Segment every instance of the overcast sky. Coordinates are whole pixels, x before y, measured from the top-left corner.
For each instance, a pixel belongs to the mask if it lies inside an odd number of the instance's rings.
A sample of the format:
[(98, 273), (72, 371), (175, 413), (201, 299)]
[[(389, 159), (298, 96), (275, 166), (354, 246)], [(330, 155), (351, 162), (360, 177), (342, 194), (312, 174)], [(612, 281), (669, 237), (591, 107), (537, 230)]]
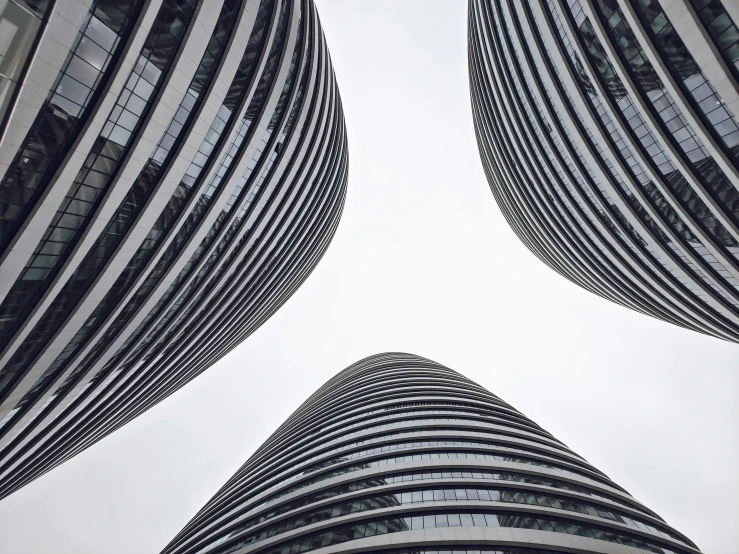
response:
[(239, 348), (186, 387), (115, 434), (0, 503), (0, 551), (4, 554), (157, 554), (207, 500), (301, 402), (336, 372), (365, 356), (390, 350), (410, 352), (438, 361), (472, 378), (546, 428), (711, 554), (734, 554), (739, 540), (739, 347), (634, 313), (587, 293), (545, 267), (516, 239), (496, 205), (480, 166), (469, 106), (466, 52), (466, 2), (462, 0), (317, 0), (339, 82), (349, 131), (350, 171), (347, 204), (336, 237), (318, 268), (287, 304)]

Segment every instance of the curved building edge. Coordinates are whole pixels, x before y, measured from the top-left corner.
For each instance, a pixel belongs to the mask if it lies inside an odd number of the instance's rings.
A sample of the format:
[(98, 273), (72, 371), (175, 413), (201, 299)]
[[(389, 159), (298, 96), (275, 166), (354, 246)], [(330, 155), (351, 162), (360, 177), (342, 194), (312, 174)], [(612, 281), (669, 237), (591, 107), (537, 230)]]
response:
[(371, 356), (348, 367), (324, 384), (284, 422), (164, 549), (161, 554), (262, 554), (380, 552), (387, 554), (418, 554), (495, 552), (505, 554), (542, 554), (546, 552), (595, 553), (605, 554), (651, 552), (669, 554), (699, 553), (696, 545), (538, 425), (488, 391), (458, 373), (427, 359), (410, 354), (390, 352)]
[[(318, 15), (312, 0), (129, 0), (112, 4), (105, 0), (56, 0), (49, 9), (65, 9), (63, 22), (54, 11), (40, 38), (0, 148), (0, 446), (0, 498), (11, 493), (100, 440), (180, 388), (237, 346), (284, 304), (316, 267), (334, 236), (344, 206), (348, 172), (348, 147), (342, 104)], [(54, 66), (44, 65), (49, 43), (58, 51)], [(35, 82), (36, 67), (45, 67), (45, 83)]]

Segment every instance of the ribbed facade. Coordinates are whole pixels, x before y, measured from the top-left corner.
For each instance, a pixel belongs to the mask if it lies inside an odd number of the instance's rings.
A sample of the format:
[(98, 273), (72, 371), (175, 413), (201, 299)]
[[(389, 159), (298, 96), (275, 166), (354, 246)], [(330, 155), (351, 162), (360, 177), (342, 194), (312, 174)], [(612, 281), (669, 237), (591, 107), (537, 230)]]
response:
[[(344, 203), (347, 174), (347, 143), (342, 108), (327, 49), (313, 0), (48, 0), (48, 20), (27, 49), (9, 53), (22, 53), (25, 73), (16, 79), (21, 93), (7, 99), (0, 156), (0, 497), (7, 495), (107, 435), (181, 387), (235, 347), (274, 313), (311, 273), (333, 237)], [(7, 28), (2, 11), (0, 29)]]
[(524, 244), (551, 268), (587, 290), (622, 305), (676, 325), (734, 342), (739, 341), (739, 25), (739, 3), (729, 0), (469, 0), (468, 46), (471, 100), (479, 149), (489, 184), (505, 217)]
[(548, 552), (635, 554), (643, 551), (672, 554), (697, 553), (695, 545), (575, 453), (515, 409), (462, 375), (431, 361), (410, 354), (388, 353), (366, 358), (344, 370), (313, 394), (258, 450), (164, 550), (162, 554), (270, 554), (376, 552), (387, 554), (478, 554), (484, 552), (503, 554), (534, 554)]

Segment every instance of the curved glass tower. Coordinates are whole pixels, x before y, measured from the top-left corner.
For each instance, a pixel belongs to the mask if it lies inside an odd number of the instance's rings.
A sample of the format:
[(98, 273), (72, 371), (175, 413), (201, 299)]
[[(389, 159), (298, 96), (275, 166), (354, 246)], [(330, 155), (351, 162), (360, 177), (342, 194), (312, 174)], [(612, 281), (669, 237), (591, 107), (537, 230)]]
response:
[(331, 379), (300, 406), (172, 541), (162, 554), (268, 554), (378, 552), (385, 554), (477, 554), (483, 552), (503, 554), (584, 553), (621, 554), (645, 552), (683, 554), (699, 552), (695, 545), (579, 456), (519, 412), (469, 379), (432, 361), (408, 354), (384, 353), (361, 360)]
[(178, 389), (231, 350), (273, 314), (304, 281), (323, 255), (336, 229), (344, 203), (347, 173), (346, 133), (340, 99), (317, 13), (312, 0), (51, 0), (52, 17), (40, 32), (20, 90), (3, 122), (4, 139), (0, 147), (0, 497), (7, 495), (110, 433)]
[(503, 214), (524, 244), (551, 268), (587, 290), (622, 305), (671, 323), (733, 342), (739, 341), (739, 44), (739, 9), (736, 2), (721, 0), (638, 0), (469, 0), (469, 66), (471, 99), (478, 144), (487, 178)]

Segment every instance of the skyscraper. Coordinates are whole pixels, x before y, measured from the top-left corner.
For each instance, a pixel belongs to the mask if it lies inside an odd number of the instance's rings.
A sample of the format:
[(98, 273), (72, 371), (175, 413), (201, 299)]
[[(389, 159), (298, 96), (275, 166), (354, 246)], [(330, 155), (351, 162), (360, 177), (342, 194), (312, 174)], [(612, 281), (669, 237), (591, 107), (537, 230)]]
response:
[(161, 554), (292, 554), (300, 552), (380, 552), (386, 554), (542, 554), (549, 552), (634, 554), (644, 551), (671, 554), (698, 553), (697, 547), (611, 480), (528, 418), (483, 388), (458, 373), (429, 360), (408, 354), (386, 353), (363, 359), (336, 375), (304, 402), (168, 545)]
[[(9, 65), (12, 55), (24, 68), (5, 97), (0, 164), (0, 497), (7, 495), (110, 433), (178, 389), (231, 350), (275, 312), (310, 274), (332, 239), (343, 207), (347, 174), (346, 134), (340, 99), (315, 7), (311, 0), (62, 0), (34, 7), (52, 12), (22, 48), (12, 48), (0, 64)], [(19, 0), (12, 10), (26, 10), (31, 6)], [(18, 33), (33, 31), (27, 24)]]
[(524, 244), (547, 265), (580, 286), (611, 301), (674, 324), (731, 341), (739, 341), (739, 43), (739, 4), (724, 0), (627, 1), (623, 0), (471, 0), (469, 4), (469, 66), (471, 99), (478, 144), (488, 181), (503, 214)]

